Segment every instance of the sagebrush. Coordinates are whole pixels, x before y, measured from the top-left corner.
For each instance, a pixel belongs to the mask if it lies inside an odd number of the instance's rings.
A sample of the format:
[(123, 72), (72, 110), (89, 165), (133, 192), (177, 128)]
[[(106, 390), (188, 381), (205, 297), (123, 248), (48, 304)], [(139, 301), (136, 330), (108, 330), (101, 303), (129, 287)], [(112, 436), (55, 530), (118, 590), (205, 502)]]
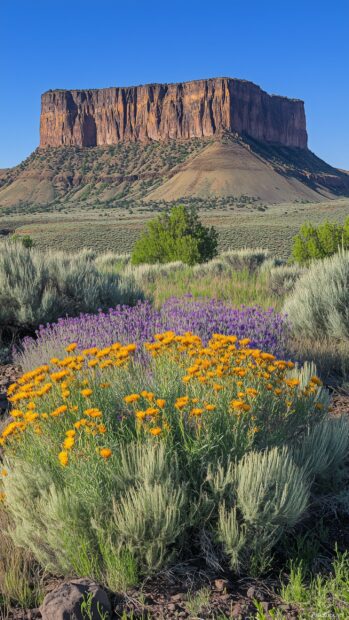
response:
[(0, 246), (0, 326), (15, 329), (32, 329), (43, 323), (56, 320), (65, 315), (75, 316), (82, 312), (95, 312), (99, 309), (106, 309), (118, 303), (132, 304), (143, 295), (132, 279), (109, 273), (100, 273), (94, 262), (94, 254), (86, 250), (74, 255), (49, 252), (41, 252), (33, 248), (29, 249), (18, 243), (5, 243)]
[(296, 283), (293, 290), (285, 302), (283, 309), (290, 319), (296, 334), (300, 334), (302, 338), (309, 337), (321, 340), (328, 338), (336, 338), (342, 340), (347, 340), (349, 336), (349, 251), (341, 251), (333, 256), (313, 263)]

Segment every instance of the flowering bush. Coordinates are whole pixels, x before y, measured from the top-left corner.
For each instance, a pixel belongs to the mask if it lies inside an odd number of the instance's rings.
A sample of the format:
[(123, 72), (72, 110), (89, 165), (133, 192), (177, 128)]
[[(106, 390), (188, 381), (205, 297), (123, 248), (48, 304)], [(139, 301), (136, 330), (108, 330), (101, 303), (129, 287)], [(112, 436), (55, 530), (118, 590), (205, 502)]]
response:
[(252, 346), (259, 347), (279, 356), (285, 355), (288, 330), (286, 319), (272, 309), (264, 310), (258, 307), (243, 307), (238, 310), (218, 300), (195, 299), (190, 296), (182, 298), (170, 298), (158, 311), (148, 302), (139, 302), (135, 307), (121, 306), (111, 309), (106, 313), (100, 312), (96, 315), (85, 314), (74, 318), (60, 318), (57, 323), (40, 327), (37, 333), (37, 339), (25, 338), (22, 344), (22, 351), (17, 354), (17, 359), (26, 371), (56, 355), (63, 355), (65, 346), (72, 342), (77, 342), (80, 348), (97, 347), (105, 347), (116, 340), (123, 343), (132, 342), (141, 345), (152, 337), (157, 331), (173, 330), (180, 334), (190, 330), (197, 334), (206, 342), (210, 339), (213, 333), (236, 334), (239, 338), (250, 337)]
[[(146, 429), (153, 435), (162, 434), (173, 438), (173, 433), (184, 432), (208, 446), (212, 441), (222, 458), (226, 456), (225, 445), (218, 446), (211, 427), (219, 416), (212, 411), (220, 411), (220, 432), (223, 440), (223, 419), (231, 453), (232, 442), (236, 442), (234, 456), (240, 455), (255, 444), (262, 448), (276, 444), (297, 433), (298, 429), (312, 423), (315, 411), (322, 411), (327, 398), (319, 379), (314, 375), (308, 382), (295, 376), (289, 376), (289, 372), (295, 368), (294, 363), (276, 359), (274, 355), (249, 347), (251, 340), (217, 334), (205, 345), (199, 336), (189, 333), (177, 337), (173, 331), (155, 335), (155, 342), (145, 343), (145, 348), (155, 360), (145, 367), (130, 361), (130, 354), (136, 350), (136, 343), (123, 346), (118, 342), (102, 349), (94, 347), (61, 359), (52, 358), (50, 363), (25, 374), (9, 388), (9, 400), (16, 406), (24, 401), (27, 410), (13, 409), (12, 417), (17, 418), (3, 431), (2, 440), (32, 428), (41, 436), (43, 420), (49, 423), (45, 425), (57, 438), (56, 419), (69, 412), (74, 420), (74, 428), (69, 430), (71, 439), (63, 443), (63, 449), (68, 443), (74, 446), (76, 429), (92, 429), (94, 436), (107, 431), (101, 410), (106, 407), (111, 430), (119, 435), (138, 437)], [(76, 343), (66, 346), (67, 352), (74, 352), (77, 347)], [(133, 394), (123, 393), (130, 383), (134, 386)], [(150, 384), (151, 392), (144, 388), (144, 383)], [(111, 403), (116, 416), (109, 413)], [(185, 415), (179, 416), (178, 411), (183, 411)], [(233, 426), (238, 433), (232, 434)], [(43, 407), (44, 413), (37, 411)]]
[[(337, 436), (327, 429), (328, 394), (310, 366), (298, 370), (292, 362), (277, 359), (274, 355), (251, 346), (250, 340), (215, 333), (207, 343), (193, 333), (178, 335), (171, 331), (156, 335), (144, 347), (149, 355), (147, 364), (134, 358), (136, 344), (122, 345), (118, 342), (106, 347), (79, 350), (75, 342), (66, 347), (67, 354), (24, 374), (7, 392), (12, 405), (12, 419), (2, 432), (1, 441), (5, 455), (4, 502), (16, 525), (11, 535), (18, 544), (30, 549), (43, 566), (64, 574), (86, 574), (115, 584), (116, 574), (123, 583), (135, 581), (137, 573), (147, 574), (160, 568), (194, 544), (205, 554), (200, 545), (200, 532), (206, 531), (218, 553), (223, 553), (236, 571), (262, 565), (266, 554), (287, 528), (297, 522), (307, 508), (312, 480), (316, 472), (326, 475), (334, 462), (341, 463), (348, 446), (347, 422), (336, 422)], [(321, 435), (321, 454), (317, 456), (317, 441), (312, 439), (315, 432)], [(253, 495), (247, 493), (252, 483)]]

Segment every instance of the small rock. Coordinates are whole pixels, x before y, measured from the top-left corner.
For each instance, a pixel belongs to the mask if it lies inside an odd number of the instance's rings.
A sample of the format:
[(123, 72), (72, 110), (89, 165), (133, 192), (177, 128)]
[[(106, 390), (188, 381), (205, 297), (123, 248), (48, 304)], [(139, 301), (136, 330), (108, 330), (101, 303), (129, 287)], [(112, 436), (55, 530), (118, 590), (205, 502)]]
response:
[(167, 605), (168, 610), (171, 611), (175, 611), (176, 609), (176, 605), (173, 603), (171, 603)]
[(86, 578), (82, 578), (61, 584), (46, 596), (40, 608), (41, 615), (43, 620), (69, 620), (74, 617), (77, 620), (84, 620), (86, 616), (81, 609), (82, 603), (90, 601), (88, 609), (90, 616), (93, 620), (101, 618), (101, 614), (107, 614), (106, 617), (109, 618), (111, 610), (111, 605), (106, 593), (98, 584), (91, 580)]
[(234, 618), (238, 618), (242, 615), (243, 609), (240, 603), (236, 603), (232, 609), (231, 612), (231, 617)]
[(224, 579), (216, 579), (214, 582), (215, 589), (218, 591), (221, 591), (226, 590), (229, 584), (228, 580)]
[(186, 601), (186, 597), (185, 593), (178, 593), (176, 594), (171, 596), (171, 601), (174, 602)]
[(255, 599), (261, 602), (264, 601), (264, 593), (259, 589), (254, 586), (250, 586), (252, 587), (249, 587), (246, 594), (247, 598), (252, 599), (250, 600)]
[(269, 610), (270, 605), (269, 603), (264, 601), (265, 602), (261, 602), (261, 605), (265, 612), (268, 612)]

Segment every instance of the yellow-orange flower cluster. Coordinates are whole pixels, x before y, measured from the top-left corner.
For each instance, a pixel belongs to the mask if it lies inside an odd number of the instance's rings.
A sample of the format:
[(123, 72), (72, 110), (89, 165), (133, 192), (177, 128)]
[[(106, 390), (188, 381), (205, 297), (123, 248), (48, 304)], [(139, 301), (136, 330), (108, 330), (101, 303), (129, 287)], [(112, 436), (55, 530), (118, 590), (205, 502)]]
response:
[[(90, 402), (94, 392), (88, 383), (96, 381), (97, 373), (102, 372), (105, 368), (122, 367), (128, 364), (136, 347), (135, 343), (123, 346), (119, 343), (115, 343), (108, 348), (100, 349), (96, 347), (84, 350), (73, 355), (77, 348), (77, 343), (72, 343), (66, 347), (67, 356), (61, 359), (53, 357), (50, 362), (22, 375), (17, 382), (10, 385), (7, 392), (8, 398), (13, 407), (11, 414), (13, 419), (7, 425), (0, 436), (0, 446), (10, 443), (19, 438), (21, 434), (29, 428), (33, 429), (35, 433), (40, 434), (43, 428), (43, 424), (48, 424), (49, 420), (69, 416), (73, 419), (76, 414), (84, 405), (76, 401), (77, 392), (83, 402)], [(86, 433), (94, 435), (106, 433), (106, 427), (102, 422), (102, 412), (96, 407), (92, 407), (83, 410), (83, 418), (71, 423), (74, 427), (67, 432), (57, 459), (62, 466), (67, 466), (69, 458), (69, 453), (73, 448), (77, 439), (75, 435), (76, 431), (81, 429)], [(46, 412), (38, 411), (41, 399), (48, 395), (52, 396), (52, 406), (50, 411)], [(105, 389), (110, 386), (110, 382), (100, 382), (99, 387)], [(104, 452), (101, 457), (106, 458)]]
[[(214, 335), (206, 345), (197, 335), (189, 333), (180, 336), (169, 331), (162, 334), (156, 334), (153, 342), (145, 344), (145, 348), (154, 359), (155, 371), (158, 364), (172, 364), (179, 379), (176, 384), (177, 394), (173, 397), (145, 389), (121, 396), (117, 405), (121, 420), (132, 425), (135, 433), (144, 432), (160, 439), (172, 430), (173, 415), (183, 425), (199, 434), (207, 421), (214, 420), (222, 410), (234, 424), (244, 423), (252, 437), (264, 423), (257, 416), (265, 412), (266, 403), (271, 411), (279, 409), (284, 416), (292, 415), (299, 399), (307, 400), (309, 411), (318, 413), (325, 407), (318, 397), (322, 382), (314, 375), (306, 385), (301, 384), (292, 362), (276, 359), (274, 355), (254, 348), (249, 348), (250, 342), (247, 338), (238, 340), (235, 336)], [(47, 364), (23, 375), (8, 390), (8, 397), (12, 405), (11, 419), (0, 435), (0, 445), (11, 445), (29, 429), (39, 435), (53, 424), (60, 432), (58, 460), (62, 467), (66, 467), (74, 456), (80, 454), (84, 441), (94, 441), (97, 454), (106, 462), (111, 456), (111, 449), (99, 443), (108, 430), (104, 407), (106, 391), (113, 393), (113, 374), (128, 368), (137, 345), (122, 346), (119, 342), (102, 349), (94, 347), (79, 352), (76, 342), (66, 347), (67, 355), (62, 359), (54, 358)]]

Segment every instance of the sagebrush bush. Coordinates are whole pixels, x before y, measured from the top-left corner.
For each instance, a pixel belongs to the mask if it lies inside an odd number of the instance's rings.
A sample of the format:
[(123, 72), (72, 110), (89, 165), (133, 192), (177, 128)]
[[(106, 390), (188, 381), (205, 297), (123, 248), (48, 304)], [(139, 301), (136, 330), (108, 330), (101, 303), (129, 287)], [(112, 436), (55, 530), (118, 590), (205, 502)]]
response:
[(341, 466), (345, 463), (346, 455), (348, 454), (349, 440), (348, 427), (345, 418), (332, 418), (324, 420), (313, 428), (308, 430), (299, 447), (295, 445), (293, 453), (294, 460), (306, 469), (311, 476), (319, 476), (323, 478), (331, 478), (337, 474)]
[(349, 251), (341, 251), (333, 256), (313, 263), (306, 272), (296, 283), (292, 292), (286, 300), (284, 306), (284, 311), (288, 316), (296, 334), (321, 340), (327, 338), (349, 339)]
[(95, 263), (98, 269), (102, 271), (114, 271), (121, 272), (129, 263), (131, 258), (131, 254), (118, 254), (111, 252), (100, 254), (95, 258)]
[(231, 267), (220, 257), (218, 257), (204, 263), (199, 264), (192, 267), (192, 273), (194, 278), (201, 278), (209, 276), (210, 277), (221, 276), (223, 273), (228, 275), (231, 271)]
[(38, 565), (34, 562), (32, 557), (27, 548), (16, 547), (7, 530), (14, 525), (10, 521), (8, 513), (3, 506), (0, 509), (0, 593), (3, 603), (9, 608), (14, 605), (18, 605), (23, 608), (36, 607), (41, 603), (43, 598), (42, 577)]
[[(256, 571), (263, 569), (276, 542), (302, 515), (315, 477), (327, 467), (340, 468), (346, 442), (331, 451), (337, 455), (320, 468), (311, 452), (318, 449), (312, 434), (327, 420), (328, 396), (310, 365), (297, 369), (293, 363), (278, 359), (272, 354), (248, 347), (250, 340), (216, 334), (206, 345), (194, 334), (179, 336), (166, 331), (147, 344), (138, 361), (133, 358), (134, 344), (122, 346), (118, 343), (99, 349), (95, 347), (79, 351), (73, 342), (67, 348), (67, 355), (27, 373), (8, 389), (12, 418), (2, 431), (0, 441), (4, 449), (6, 474), (2, 479), (4, 505), (12, 520), (11, 536), (16, 543), (30, 551), (44, 568), (60, 574), (90, 576), (114, 585), (129, 583), (187, 555), (191, 539), (205, 558), (205, 536), (221, 542), (224, 553), (236, 570)], [(325, 452), (330, 453), (336, 434), (319, 430)], [(347, 436), (346, 420), (340, 432)]]
[(283, 297), (291, 292), (299, 278), (306, 272), (306, 269), (296, 265), (285, 265), (271, 268), (269, 272), (269, 286), (271, 291), (277, 295)]
[(155, 283), (159, 277), (166, 277), (170, 274), (183, 269), (186, 267), (181, 261), (176, 261), (163, 264), (150, 264), (128, 265), (124, 268), (123, 274), (128, 277), (134, 278), (139, 285), (146, 283)]
[(254, 249), (248, 248), (242, 248), (244, 249), (226, 251), (220, 254), (219, 258), (234, 270), (242, 270), (246, 269), (250, 272), (254, 272), (263, 265), (266, 261), (270, 259), (270, 250), (259, 248)]
[[(119, 461), (115, 469), (114, 486), (118, 493), (118, 502), (114, 495), (112, 511), (112, 525), (113, 535), (109, 535), (109, 539), (114, 541), (114, 552), (119, 557), (131, 557), (137, 566), (145, 573), (150, 573), (164, 565), (174, 552), (175, 544), (189, 521), (184, 514), (189, 505), (185, 486), (181, 483), (175, 455), (171, 457), (166, 451), (164, 444), (144, 443), (131, 442), (126, 446), (120, 446)], [(105, 540), (105, 532), (101, 530), (101, 537)]]
[(16, 328), (32, 329), (43, 323), (54, 320), (65, 315), (75, 316), (81, 312), (96, 312), (99, 308), (106, 309), (118, 303), (133, 303), (143, 295), (132, 279), (109, 273), (103, 275), (95, 265), (93, 252), (83, 251), (75, 255), (66, 255), (62, 253), (43, 252), (33, 249), (26, 249), (21, 244), (3, 243), (0, 249), (0, 325)]
[(237, 571), (246, 570), (257, 572), (266, 567), (271, 550), (287, 528), (291, 528), (298, 522), (308, 506), (309, 496), (309, 484), (305, 472), (295, 464), (288, 449), (284, 447), (262, 452), (252, 452), (244, 456), (235, 468), (234, 476), (235, 480), (233, 496), (219, 506), (218, 536), (229, 556), (232, 568)]

